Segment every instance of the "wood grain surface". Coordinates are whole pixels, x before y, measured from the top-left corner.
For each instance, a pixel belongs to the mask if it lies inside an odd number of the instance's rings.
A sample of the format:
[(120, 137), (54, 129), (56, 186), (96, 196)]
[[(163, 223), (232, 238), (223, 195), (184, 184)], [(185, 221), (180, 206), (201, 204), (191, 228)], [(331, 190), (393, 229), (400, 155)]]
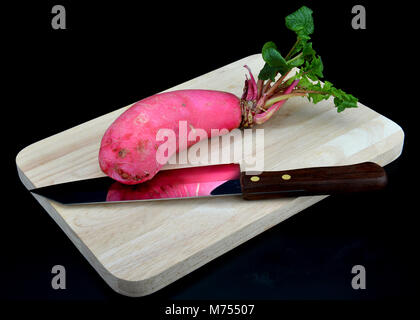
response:
[[(135, 203), (70, 206), (63, 206), (35, 195), (34, 196), (101, 276), (116, 291), (127, 296), (143, 296), (160, 289), (271, 227), (326, 197), (320, 196), (246, 201), (239, 197), (227, 197), (208, 199), (175, 200)], [(270, 121), (257, 129), (264, 129), (264, 149), (263, 158), (265, 171), (286, 170), (298, 168), (352, 164), (365, 161), (371, 161), (383, 166), (397, 158), (402, 151), (404, 136), (402, 129), (395, 123), (364, 105), (337, 114), (331, 99), (312, 106), (306, 99), (297, 97), (288, 101)], [(29, 189), (58, 183), (103, 176), (97, 158), (101, 137), (113, 120), (130, 106), (127, 106), (37, 142), (23, 149), (16, 157), (18, 173), (24, 185)], [(246, 72), (242, 65), (247, 64), (256, 73), (263, 64), (262, 56), (255, 54), (167, 90), (195, 88), (222, 90), (241, 95)], [(166, 165), (165, 169), (190, 165)], [(377, 105), (373, 109), (380, 110), (381, 106)], [(215, 141), (200, 141), (211, 144)]]

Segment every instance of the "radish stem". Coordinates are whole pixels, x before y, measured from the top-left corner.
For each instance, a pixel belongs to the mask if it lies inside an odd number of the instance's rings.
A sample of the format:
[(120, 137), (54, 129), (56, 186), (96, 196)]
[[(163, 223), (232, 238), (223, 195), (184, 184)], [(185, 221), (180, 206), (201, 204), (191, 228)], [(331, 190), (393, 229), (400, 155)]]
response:
[(280, 77), (270, 89), (267, 93), (267, 96), (270, 97), (274, 94), (275, 90), (281, 85), (283, 81), (290, 71), (291, 70), (289, 70)]
[(294, 57), (289, 60), (286, 61), (289, 63), (290, 63), (290, 62), (295, 60), (302, 56), (303, 54), (303, 52), (300, 53)]
[[(265, 122), (270, 119), (273, 115), (283, 104), (287, 99), (286, 97), (286, 99), (282, 99), (273, 104), (269, 109), (262, 113), (258, 114), (255, 115), (253, 120), (254, 124), (261, 124)], [(298, 84), (299, 80), (294, 80), (291, 85), (287, 88), (284, 95), (282, 96), (286, 96), (291, 93), (294, 88)]]
[(295, 42), (293, 46), (288, 53), (285, 58), (285, 60), (289, 60), (287, 59), (289, 58), (291, 54), (294, 50), (299, 42), (300, 42), (300, 38), (298, 38), (296, 42)]
[(269, 107), (276, 103), (277, 102), (288, 99), (292, 97), (301, 96), (305, 96), (306, 94), (307, 93), (295, 92), (288, 94), (283, 94), (276, 97), (270, 99), (265, 103), (264, 107)]

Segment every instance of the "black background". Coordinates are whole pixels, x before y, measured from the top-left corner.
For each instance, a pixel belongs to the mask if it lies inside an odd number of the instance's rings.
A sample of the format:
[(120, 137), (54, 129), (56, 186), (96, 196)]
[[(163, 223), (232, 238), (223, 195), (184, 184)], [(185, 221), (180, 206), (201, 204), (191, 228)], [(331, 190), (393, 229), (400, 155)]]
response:
[[(388, 5), (381, 2), (359, 1), (270, 1), (251, 3), (229, 1), (219, 2), (121, 2), (80, 2), (46, 1), (42, 3), (19, 3), (10, 8), (2, 7), (6, 23), (2, 29), (4, 77), (7, 83), (4, 89), (3, 112), (6, 172), (2, 216), (2, 300), (25, 301), (134, 301), (158, 315), (169, 300), (226, 299), (243, 301), (272, 300), (380, 300), (405, 301), (412, 299), (418, 290), (417, 271), (414, 260), (418, 254), (416, 217), (419, 208), (410, 205), (417, 191), (416, 175), (412, 163), (415, 139), (413, 134), (418, 106), (416, 83), (413, 79), (417, 65), (415, 17), (410, 2)], [(265, 41), (274, 40), (285, 51), (294, 43), (294, 34), (284, 27), (284, 17), (304, 4), (313, 9), (315, 22), (314, 47), (323, 59), (325, 79), (358, 97), (361, 102), (399, 124), (405, 132), (404, 150), (401, 156), (386, 167), (389, 178), (389, 187), (378, 193), (330, 197), (298, 214), (152, 295), (136, 299), (120, 296), (109, 288), (50, 217), (22, 185), (16, 173), (15, 158), (18, 152), (27, 145), (252, 54), (259, 52)], [(357, 264), (365, 266), (367, 274), (367, 290), (353, 290), (351, 286), (351, 267)], [(51, 268), (57, 264), (65, 265), (67, 273), (67, 290), (51, 289)], [(367, 30), (355, 30), (351, 28), (352, 6), (363, 3), (367, 12)], [(67, 30), (51, 29), (51, 9), (57, 3), (66, 7)]]

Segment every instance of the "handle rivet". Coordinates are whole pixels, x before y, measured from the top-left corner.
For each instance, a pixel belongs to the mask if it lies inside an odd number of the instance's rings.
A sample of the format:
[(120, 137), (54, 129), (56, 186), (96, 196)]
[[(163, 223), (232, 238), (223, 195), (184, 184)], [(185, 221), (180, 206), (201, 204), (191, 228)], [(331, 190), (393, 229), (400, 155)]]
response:
[(257, 182), (261, 179), (257, 176), (253, 176), (249, 179), (253, 182)]
[(292, 177), (288, 174), (283, 174), (281, 178), (284, 180), (290, 180), (291, 178)]

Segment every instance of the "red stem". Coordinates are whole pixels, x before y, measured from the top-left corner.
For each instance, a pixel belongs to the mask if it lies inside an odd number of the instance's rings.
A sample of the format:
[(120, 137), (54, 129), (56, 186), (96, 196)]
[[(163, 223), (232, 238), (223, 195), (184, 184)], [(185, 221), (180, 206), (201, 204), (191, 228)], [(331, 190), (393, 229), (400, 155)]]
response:
[(270, 89), (267, 93), (267, 95), (269, 98), (282, 83), (285, 78), (290, 71), (291, 70), (289, 70), (280, 77)]

